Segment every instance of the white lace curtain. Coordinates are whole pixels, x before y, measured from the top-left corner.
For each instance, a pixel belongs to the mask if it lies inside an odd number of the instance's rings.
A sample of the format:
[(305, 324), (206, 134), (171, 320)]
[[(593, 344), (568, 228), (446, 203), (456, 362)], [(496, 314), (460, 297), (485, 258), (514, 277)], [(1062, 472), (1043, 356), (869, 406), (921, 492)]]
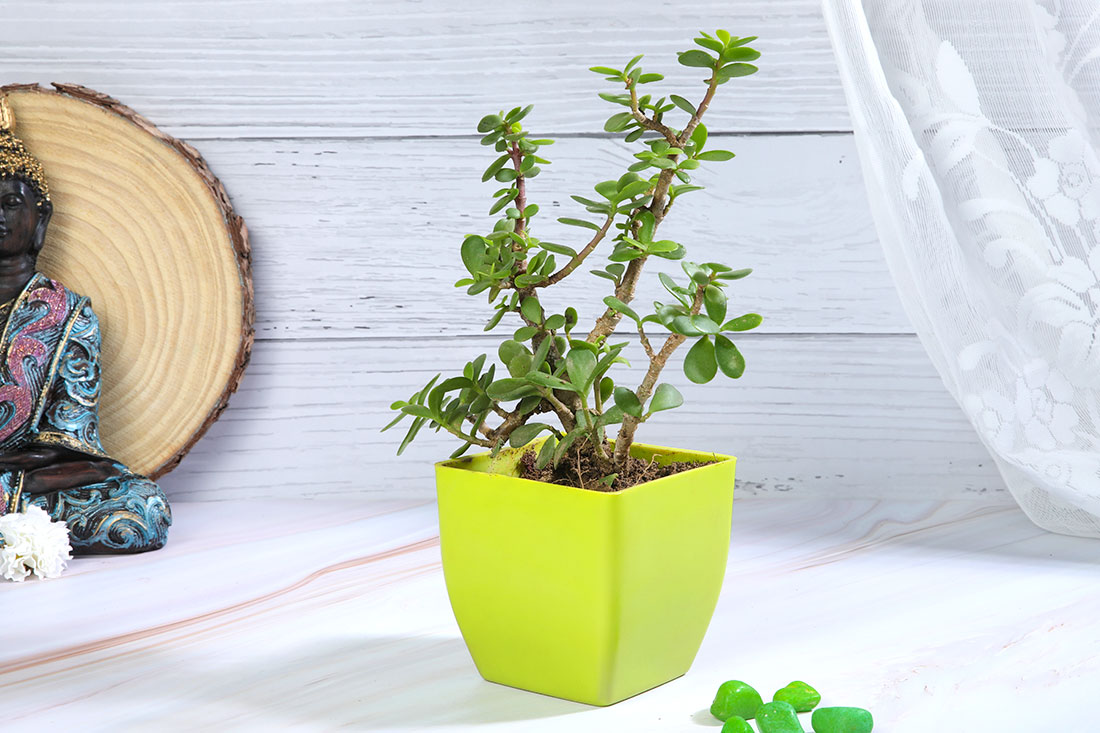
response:
[(876, 226), (901, 298), (921, 340), (944, 381), (991, 452), (1012, 494), (1035, 524), (1055, 532), (1100, 537), (1100, 87), (1100, 0), (824, 0), (825, 15), (846, 92)]

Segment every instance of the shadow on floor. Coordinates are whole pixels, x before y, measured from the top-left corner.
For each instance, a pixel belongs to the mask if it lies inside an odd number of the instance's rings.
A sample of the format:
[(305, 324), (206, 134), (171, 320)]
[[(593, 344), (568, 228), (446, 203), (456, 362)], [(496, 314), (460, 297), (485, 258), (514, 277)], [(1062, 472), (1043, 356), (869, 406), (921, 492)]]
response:
[[(274, 639), (269, 657), (234, 666), (232, 661), (239, 650), (245, 654), (256, 639), (242, 641), (240, 648), (228, 639), (217, 659), (207, 659), (200, 670), (171, 659), (168, 651), (146, 650), (141, 653), (140, 666), (161, 671), (123, 687), (114, 687), (98, 692), (97, 702), (105, 702), (117, 689), (144, 703), (138, 710), (156, 709), (158, 720), (170, 719), (173, 710), (184, 712), (189, 720), (219, 720), (274, 730), (302, 725), (326, 729), (344, 726), (355, 730), (384, 731), (511, 722), (563, 716), (589, 710), (588, 706), (509, 688), (484, 681), (477, 672), (461, 639), (425, 636), (383, 636), (372, 638), (354, 637), (341, 644), (286, 648)], [(141, 727), (146, 721), (126, 715), (125, 725)]]

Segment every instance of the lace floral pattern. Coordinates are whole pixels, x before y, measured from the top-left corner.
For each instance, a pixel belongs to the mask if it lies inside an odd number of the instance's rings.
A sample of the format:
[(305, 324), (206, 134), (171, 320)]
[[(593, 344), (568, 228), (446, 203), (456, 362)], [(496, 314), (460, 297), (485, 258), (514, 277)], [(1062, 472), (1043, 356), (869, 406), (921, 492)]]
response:
[(887, 259), (908, 313), (940, 374), (996, 460), (1012, 493), (1035, 523), (1054, 531), (1100, 537), (1100, 156), (1100, 7), (1092, 0), (824, 0), (825, 13), (849, 103), (872, 206)]

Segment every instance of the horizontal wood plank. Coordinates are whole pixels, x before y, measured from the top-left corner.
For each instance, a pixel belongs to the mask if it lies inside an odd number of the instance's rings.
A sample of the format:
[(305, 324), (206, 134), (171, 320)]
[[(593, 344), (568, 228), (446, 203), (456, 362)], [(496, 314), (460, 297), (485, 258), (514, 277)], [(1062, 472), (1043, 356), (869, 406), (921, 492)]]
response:
[[(491, 313), (483, 295), (472, 299), (452, 284), (465, 274), (457, 251), (465, 233), (490, 231), (493, 220), (487, 213), (498, 183), (480, 183), (481, 173), (495, 155), (473, 140), (208, 141), (200, 146), (216, 174), (222, 178), (252, 234), (259, 337), (424, 336), (478, 334)], [(729, 162), (705, 164), (694, 178), (708, 189), (686, 195), (678, 202), (660, 232), (685, 244), (691, 259), (755, 268), (755, 274), (734, 284), (732, 308), (764, 314), (766, 331), (791, 333), (910, 332), (877, 241), (851, 135), (797, 136), (713, 136), (709, 146), (732, 149), (739, 156)], [(632, 161), (632, 146), (612, 141), (569, 138), (545, 149), (551, 163), (529, 185), (529, 199), (542, 207), (531, 227), (536, 236), (580, 248), (585, 231), (557, 223), (557, 216), (588, 216), (568, 194), (594, 196), (593, 184), (620, 175)], [(581, 270), (548, 292), (547, 307), (600, 303), (611, 285), (587, 272), (604, 265), (611, 246), (604, 245)], [(667, 298), (655, 275), (660, 268), (683, 276), (678, 263), (654, 259), (639, 291), (639, 303), (648, 308), (654, 299)], [(596, 315), (591, 304), (583, 313)]]
[[(431, 461), (449, 454), (453, 441), (428, 435), (399, 459), (393, 455), (400, 433), (379, 434), (391, 401), (407, 396), (439, 369), (452, 368), (495, 343), (480, 335), (487, 307), (450, 286), (462, 273), (457, 251), (463, 234), (487, 229), (490, 185), (477, 182), (492, 156), (471, 133), (483, 113), (534, 102), (528, 128), (560, 141), (546, 152), (554, 163), (532, 182), (531, 198), (542, 207), (536, 235), (576, 245), (575, 231), (552, 220), (584, 213), (569, 197), (618, 174), (631, 162), (630, 149), (601, 130), (613, 108), (595, 95), (613, 87), (585, 69), (646, 53), (645, 67), (667, 75), (653, 90), (701, 97), (703, 75), (674, 62), (696, 31), (718, 27), (760, 36), (761, 73), (723, 86), (708, 116), (713, 146), (733, 149), (739, 158), (705, 168), (697, 177), (709, 190), (685, 197), (663, 232), (688, 246), (691, 257), (757, 269), (731, 289), (734, 310), (764, 313), (765, 326), (742, 342), (750, 367), (742, 382), (683, 388), (689, 404), (647, 425), (642, 440), (736, 453), (741, 493), (871, 497), (944, 497), (1004, 489), (983, 448), (932, 370), (902, 311), (877, 243), (850, 134), (850, 122), (817, 0), (708, 0), (685, 4), (558, 2), (469, 3), (336, 0), (313, 4), (287, 0), (163, 0), (156, 2), (54, 0), (6, 7), (0, 77), (8, 82), (76, 82), (117, 97), (172, 134), (194, 141), (224, 183), (252, 232), (260, 341), (241, 390), (221, 420), (164, 484), (173, 498), (202, 500), (389, 495), (432, 497)], [(582, 272), (546, 299), (550, 308), (600, 301), (606, 283)], [(638, 298), (644, 304), (663, 296), (652, 272)]]
[[(690, 385), (674, 363), (665, 376), (685, 393), (686, 406), (655, 418), (638, 432), (642, 442), (718, 451), (739, 456), (738, 484), (744, 494), (766, 493), (842, 497), (942, 498), (977, 493), (1005, 491), (988, 455), (936, 375), (915, 336), (829, 337), (747, 336), (740, 340), (749, 368), (740, 382), (722, 378), (707, 386)], [(389, 403), (407, 397), (439, 371), (459, 370), (466, 360), (494, 346), (493, 340), (448, 339), (432, 345), (416, 338), (325, 342), (295, 341), (257, 343), (252, 366), (228, 411), (177, 469), (162, 480), (170, 496), (182, 500), (384, 495), (429, 498), (433, 495), (432, 461), (445, 458), (457, 444), (446, 437), (427, 433), (399, 458), (394, 455), (401, 431), (377, 432), (392, 416)]]
[(159, 0), (155, 2), (57, 0), (6, 6), (0, 76), (6, 82), (76, 82), (111, 95), (140, 111), (168, 132), (181, 137), (450, 135), (472, 131), (482, 114), (534, 102), (533, 128), (556, 132), (598, 132), (612, 107), (595, 96), (614, 87), (586, 69), (593, 65), (621, 65), (638, 53), (646, 54), (646, 69), (667, 74), (656, 93), (702, 97), (704, 73), (677, 65), (675, 52), (693, 47), (691, 39), (700, 31), (723, 27), (738, 35), (759, 35), (760, 74), (724, 85), (709, 117), (714, 131), (847, 130), (851, 127), (818, 0), (701, 0), (693, 3), (589, 2), (582, 0), (477, 3), (338, 0), (310, 3), (293, 0)]

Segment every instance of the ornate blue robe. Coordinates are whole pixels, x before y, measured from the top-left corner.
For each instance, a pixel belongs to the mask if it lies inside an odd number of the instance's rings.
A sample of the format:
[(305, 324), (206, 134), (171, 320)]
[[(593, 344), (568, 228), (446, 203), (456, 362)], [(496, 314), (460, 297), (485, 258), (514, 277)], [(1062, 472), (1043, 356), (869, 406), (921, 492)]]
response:
[[(37, 273), (11, 305), (0, 338), (0, 465), (4, 453), (41, 444), (59, 446), (97, 458), (108, 458), (100, 442), (98, 411), (100, 388), (99, 358), (101, 343), (98, 321), (88, 299)], [(53, 519), (67, 522), (74, 553), (118, 552), (131, 553), (157, 549), (163, 545), (172, 519), (167, 499), (157, 484), (115, 462), (120, 475), (98, 483), (31, 497), (23, 493), (24, 470), (0, 470), (0, 513), (23, 510), (29, 503), (42, 507)]]

